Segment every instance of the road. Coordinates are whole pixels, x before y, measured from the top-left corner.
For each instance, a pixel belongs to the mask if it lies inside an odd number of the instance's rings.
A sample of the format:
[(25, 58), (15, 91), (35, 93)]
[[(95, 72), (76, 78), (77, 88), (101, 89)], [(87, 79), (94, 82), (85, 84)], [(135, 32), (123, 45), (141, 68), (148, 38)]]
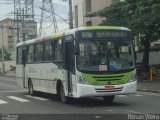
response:
[[(74, 115), (79, 116), (78, 118), (82, 117), (84, 115), (85, 118), (92, 119), (92, 117), (96, 119), (103, 117), (100, 115), (104, 115), (117, 114), (146, 114), (148, 113), (153, 114), (151, 113), (156, 114), (160, 113), (160, 103), (159, 105), (160, 97), (160, 93), (139, 92), (139, 91), (134, 95), (127, 95), (129, 96), (122, 95), (116, 96), (116, 97), (113, 103), (109, 105), (105, 104), (101, 98), (92, 98), (72, 99), (72, 100), (70, 104), (65, 104), (61, 103), (55, 95), (50, 94), (38, 93), (37, 96), (32, 97), (27, 94), (27, 90), (18, 87), (15, 80), (11, 78), (5, 78), (0, 76), (0, 113), (21, 114), (40, 114), (42, 119), (46, 114), (48, 117), (48, 114), (53, 115), (51, 114), (58, 115), (55, 117), (60, 117), (62, 116), (57, 114), (61, 114), (66, 117), (65, 115), (69, 114), (67, 118), (75, 118)], [(86, 117), (88, 116), (86, 115), (92, 115), (90, 116)]]

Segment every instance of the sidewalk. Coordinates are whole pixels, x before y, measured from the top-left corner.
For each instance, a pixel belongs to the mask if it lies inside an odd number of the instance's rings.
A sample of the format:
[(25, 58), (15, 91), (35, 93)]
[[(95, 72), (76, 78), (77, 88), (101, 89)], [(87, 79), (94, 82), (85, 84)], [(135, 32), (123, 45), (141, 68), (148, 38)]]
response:
[(3, 75), (4, 74), (0, 74), (0, 76), (7, 76), (12, 77), (16, 77), (16, 73), (13, 72), (13, 71), (9, 71), (7, 72)]
[(156, 92), (160, 93), (160, 78), (156, 79), (158, 78), (151, 80), (153, 81), (149, 80), (138, 80), (137, 85), (137, 90), (141, 91), (152, 92)]

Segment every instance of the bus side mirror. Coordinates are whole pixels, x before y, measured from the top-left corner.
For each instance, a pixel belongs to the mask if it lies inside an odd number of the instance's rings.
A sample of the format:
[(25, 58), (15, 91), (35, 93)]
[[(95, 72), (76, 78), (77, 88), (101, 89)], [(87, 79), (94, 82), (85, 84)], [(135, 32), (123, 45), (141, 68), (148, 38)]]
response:
[(74, 54), (77, 55), (81, 54), (80, 53), (79, 46), (75, 46)]

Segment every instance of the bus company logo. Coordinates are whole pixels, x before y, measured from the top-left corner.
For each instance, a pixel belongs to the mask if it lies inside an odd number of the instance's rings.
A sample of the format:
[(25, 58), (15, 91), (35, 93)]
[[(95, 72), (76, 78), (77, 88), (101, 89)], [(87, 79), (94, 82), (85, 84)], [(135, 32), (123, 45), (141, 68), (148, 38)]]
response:
[(106, 83), (109, 85), (111, 85), (111, 81), (110, 81)]

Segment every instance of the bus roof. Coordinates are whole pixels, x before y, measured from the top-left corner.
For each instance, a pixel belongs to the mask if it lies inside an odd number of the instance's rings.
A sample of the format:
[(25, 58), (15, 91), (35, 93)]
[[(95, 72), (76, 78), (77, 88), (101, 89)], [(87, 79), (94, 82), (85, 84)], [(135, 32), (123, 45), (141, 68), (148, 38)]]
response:
[(53, 34), (52, 34), (49, 36), (42, 36), (38, 38), (33, 39), (22, 42), (18, 43), (17, 46), (25, 45), (30, 44), (37, 42), (41, 42), (46, 40), (49, 39), (59, 38), (65, 35), (63, 34), (65, 33), (58, 32)]
[(80, 27), (65, 31), (64, 34), (66, 35), (73, 34), (77, 31), (86, 30), (122, 30), (129, 31), (131, 30), (125, 27), (111, 26), (88, 26), (86, 27)]
[(129, 31), (131, 30), (125, 27), (111, 26), (89, 26), (87, 27), (80, 27), (69, 30), (66, 31), (62, 33), (62, 32), (55, 33), (50, 35), (51, 36), (41, 36), (41, 37), (30, 40), (29, 40), (22, 42), (18, 43), (17, 46), (25, 45), (33, 43), (40, 41), (43, 41), (47, 39), (57, 38), (61, 37), (65, 35), (73, 34), (74, 35), (76, 31), (87, 30), (122, 30)]
[(81, 30), (124, 30), (131, 31), (129, 29), (125, 27), (111, 26), (89, 26), (87, 27), (80, 27), (76, 29)]

